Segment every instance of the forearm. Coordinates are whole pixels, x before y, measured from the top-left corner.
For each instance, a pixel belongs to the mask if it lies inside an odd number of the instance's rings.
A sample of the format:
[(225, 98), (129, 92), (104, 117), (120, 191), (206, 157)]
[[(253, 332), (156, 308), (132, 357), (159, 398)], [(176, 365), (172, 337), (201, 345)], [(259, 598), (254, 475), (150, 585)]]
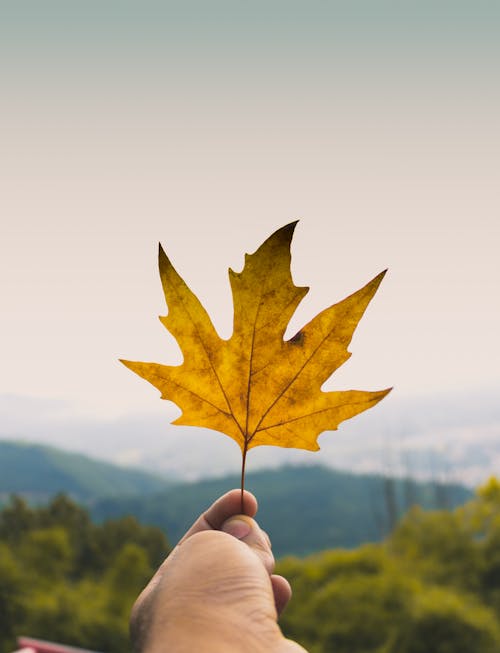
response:
[(279, 653), (290, 650), (283, 648), (284, 639), (277, 624), (265, 619), (258, 619), (259, 628), (256, 628), (256, 616), (252, 615), (247, 618), (235, 610), (213, 612), (205, 606), (192, 607), (182, 614), (165, 615), (162, 621), (154, 624), (142, 653), (191, 653), (195, 651), (202, 653)]

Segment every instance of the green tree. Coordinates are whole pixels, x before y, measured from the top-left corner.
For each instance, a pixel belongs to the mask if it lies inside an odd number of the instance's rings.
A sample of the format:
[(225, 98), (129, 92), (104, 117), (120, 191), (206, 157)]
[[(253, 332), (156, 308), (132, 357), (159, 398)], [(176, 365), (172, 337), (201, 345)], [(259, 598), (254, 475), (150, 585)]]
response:
[(141, 526), (134, 518), (125, 518), (94, 525), (85, 510), (64, 496), (57, 496), (45, 507), (31, 508), (23, 501), (14, 497), (0, 514), (0, 651), (6, 651), (15, 649), (15, 636), (24, 633), (32, 636), (110, 653), (125, 653), (128, 649), (128, 615), (133, 602), (161, 561), (169, 553), (169, 544), (159, 529)]
[(71, 547), (68, 531), (61, 527), (38, 529), (28, 532), (16, 548), (16, 554), (23, 563), (23, 569), (26, 575), (31, 578), (34, 586), (43, 585), (47, 590), (52, 585), (66, 578), (71, 570), (73, 564), (74, 552)]
[(0, 542), (0, 650), (3, 650), (1, 644), (8, 643), (13, 647), (16, 633), (15, 628), (15, 624), (19, 623), (22, 613), (23, 578), (13, 553), (5, 543)]
[(419, 574), (429, 581), (441, 584), (453, 585), (459, 589), (475, 592), (479, 590), (482, 564), (482, 552), (481, 547), (468, 520), (464, 519), (464, 514), (460, 509), (453, 511), (425, 512), (419, 508), (413, 508), (405, 517), (389, 539), (388, 546), (391, 552), (403, 560), (411, 568), (418, 568)]
[(500, 644), (500, 483), (493, 479), (480, 489), (472, 501), (453, 511), (426, 512), (417, 508), (411, 510), (384, 544), (361, 547), (353, 551), (332, 551), (305, 559), (289, 558), (279, 562), (278, 572), (290, 578), (294, 592), (291, 604), (283, 616), (282, 624), (286, 634), (298, 640), (313, 653), (479, 653), (499, 653)]
[(486, 653), (498, 653), (500, 649), (500, 628), (493, 612), (474, 598), (442, 588), (430, 588), (420, 592), (414, 597), (410, 614), (406, 622), (400, 629), (398, 636), (388, 653), (471, 653), (477, 652)]
[(17, 496), (11, 496), (9, 505), (8, 503), (0, 513), (0, 541), (15, 543), (19, 542), (25, 533), (36, 526), (36, 511), (30, 508), (25, 500)]
[[(300, 584), (292, 581), (294, 592), (292, 603), (283, 616), (282, 624), (288, 636), (295, 638), (313, 653), (329, 652), (342, 653), (378, 653), (387, 642), (393, 638), (397, 622), (404, 618), (409, 609), (411, 598), (418, 584), (415, 580), (399, 573), (399, 569), (380, 547), (368, 546), (352, 552), (329, 552), (305, 562), (304, 577)], [(279, 568), (279, 573), (286, 573), (292, 563), (285, 561)]]

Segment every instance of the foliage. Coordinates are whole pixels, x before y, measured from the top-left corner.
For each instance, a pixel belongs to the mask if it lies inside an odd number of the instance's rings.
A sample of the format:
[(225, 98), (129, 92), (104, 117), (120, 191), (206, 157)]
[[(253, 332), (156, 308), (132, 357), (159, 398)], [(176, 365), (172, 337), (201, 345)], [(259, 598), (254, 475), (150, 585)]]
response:
[(279, 565), (278, 572), (288, 577), (294, 590), (294, 597), (283, 618), (282, 625), (287, 635), (298, 640), (312, 653), (478, 653), (498, 653), (500, 649), (500, 594), (498, 588), (500, 560), (500, 486), (494, 479), (478, 491), (475, 499), (451, 512), (426, 513), (419, 509), (412, 509), (384, 544), (364, 546), (354, 551), (330, 551), (304, 559), (284, 558)]
[(321, 385), (351, 356), (347, 349), (357, 325), (385, 274), (381, 273), (360, 290), (317, 315), (293, 337), (285, 341), (284, 336), (289, 321), (308, 289), (293, 285), (290, 269), (290, 245), (296, 222), (280, 229), (268, 238), (254, 254), (245, 256), (245, 265), (241, 273), (229, 272), (234, 308), (233, 334), (227, 341), (220, 338), (203, 306), (176, 271), (160, 246), (159, 259), (160, 274), (169, 312), (161, 321), (176, 339), (183, 354), (183, 364), (176, 366), (126, 361), (121, 361), (160, 390), (163, 399), (170, 399), (183, 411), (174, 424), (202, 426), (224, 433), (236, 441), (242, 450), (242, 487), (247, 450), (260, 445), (292, 447), (314, 451), (320, 449), (316, 439), (324, 430), (335, 430), (341, 422), (362, 412), (379, 402), (389, 391), (346, 391), (322, 392)]
[[(302, 559), (290, 556), (279, 561), (277, 571), (290, 579), (294, 595), (281, 621), (285, 633), (303, 644), (310, 653), (484, 653), (500, 652), (500, 484), (494, 479), (478, 491), (474, 499), (452, 511), (427, 512), (411, 509), (392, 534), (381, 544), (368, 544), (353, 550), (334, 549)], [(0, 512), (0, 651), (13, 650), (15, 635), (24, 634), (111, 653), (128, 651), (128, 615), (132, 602), (169, 550), (163, 535), (155, 528), (140, 526), (133, 517), (109, 520), (100, 525), (93, 524), (87, 512), (64, 496), (57, 496), (48, 506), (33, 508), (17, 497)], [(296, 512), (308, 508), (295, 505)]]
[(0, 651), (15, 650), (15, 637), (22, 634), (111, 653), (123, 653), (128, 650), (128, 617), (132, 603), (170, 549), (164, 535), (157, 528), (141, 526), (133, 517), (105, 521), (102, 525), (93, 524), (86, 511), (61, 494), (44, 507), (30, 508), (22, 499), (14, 497), (0, 514)]

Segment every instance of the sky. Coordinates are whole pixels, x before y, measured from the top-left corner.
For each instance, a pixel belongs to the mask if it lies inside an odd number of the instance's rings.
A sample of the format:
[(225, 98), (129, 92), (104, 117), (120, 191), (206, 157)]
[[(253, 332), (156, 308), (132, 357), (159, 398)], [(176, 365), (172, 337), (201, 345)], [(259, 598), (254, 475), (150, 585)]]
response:
[(156, 317), (166, 312), (157, 270), (157, 249), (159, 240), (180, 273), (203, 302), (224, 338), (231, 333), (231, 300), (226, 269), (242, 270), (244, 252), (252, 252), (277, 228), (298, 219), (291, 253), (294, 283), (312, 288), (290, 324), (289, 336), (317, 312), (361, 287), (381, 270), (390, 269), (351, 342), (352, 357), (327, 385), (332, 388), (379, 389), (394, 385), (393, 395), (405, 397), (500, 390), (500, 260), (500, 74), (500, 4), (481, 0), (377, 2), (369, 1), (163, 2), (122, 0), (69, 2), (0, 1), (1, 148), (0, 161), (0, 303), (1, 309), (0, 394), (63, 402), (69, 411), (82, 416), (175, 415), (177, 411), (159, 400), (157, 391), (120, 365), (118, 358), (175, 364), (181, 360), (174, 342)]

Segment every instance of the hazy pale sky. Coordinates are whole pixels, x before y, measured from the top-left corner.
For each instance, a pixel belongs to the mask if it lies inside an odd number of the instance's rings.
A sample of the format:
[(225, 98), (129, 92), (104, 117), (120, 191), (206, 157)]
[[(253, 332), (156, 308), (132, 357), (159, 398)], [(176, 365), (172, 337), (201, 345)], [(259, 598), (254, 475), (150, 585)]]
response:
[(83, 412), (108, 414), (164, 410), (156, 391), (116, 362), (119, 357), (170, 363), (180, 360), (175, 345), (156, 317), (166, 312), (155, 261), (160, 240), (179, 272), (203, 301), (223, 336), (231, 333), (231, 305), (226, 268), (242, 269), (244, 252), (253, 252), (273, 230), (300, 217), (293, 244), (294, 282), (312, 287), (294, 319), (290, 335), (316, 312), (353, 292), (387, 266), (390, 270), (352, 341), (352, 359), (332, 378), (331, 387), (373, 389), (391, 386), (401, 395), (500, 387), (500, 196), (500, 3), (475, 0), (400, 2), (281, 1), (229, 2), (31, 1), (0, 2), (1, 145), (0, 164), (0, 305), (1, 309), (0, 392), (66, 399)]

